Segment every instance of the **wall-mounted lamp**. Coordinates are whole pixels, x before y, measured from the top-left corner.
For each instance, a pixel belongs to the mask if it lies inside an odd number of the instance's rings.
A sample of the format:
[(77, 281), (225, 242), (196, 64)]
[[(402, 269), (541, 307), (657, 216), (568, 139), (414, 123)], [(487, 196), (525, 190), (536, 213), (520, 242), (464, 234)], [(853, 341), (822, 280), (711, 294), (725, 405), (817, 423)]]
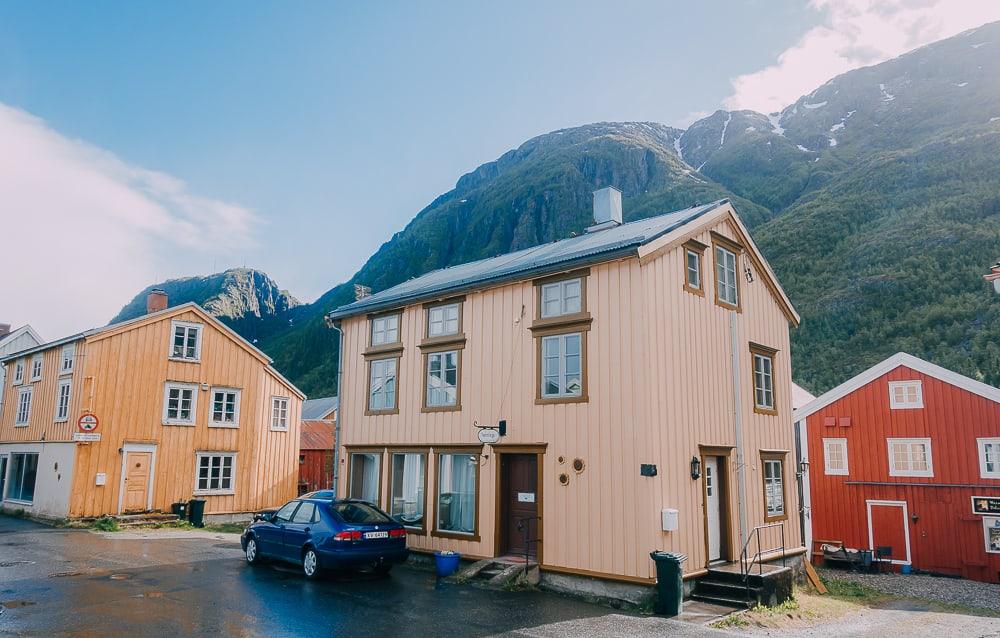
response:
[(808, 471), (809, 465), (809, 461), (804, 459), (799, 462), (799, 475), (804, 475)]
[(745, 266), (744, 273), (747, 283), (753, 283), (754, 279), (754, 275), (753, 272), (749, 266)]
[(701, 461), (697, 456), (693, 456), (691, 460), (691, 476), (692, 480), (698, 480), (701, 475)]

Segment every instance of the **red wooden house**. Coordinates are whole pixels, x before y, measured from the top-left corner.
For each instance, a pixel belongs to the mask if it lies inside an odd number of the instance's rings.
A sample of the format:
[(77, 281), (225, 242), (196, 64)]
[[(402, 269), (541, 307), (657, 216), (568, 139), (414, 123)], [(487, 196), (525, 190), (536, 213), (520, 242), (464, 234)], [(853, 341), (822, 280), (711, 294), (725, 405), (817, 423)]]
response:
[(334, 423), (329, 420), (303, 420), (300, 432), (299, 475), (298, 489), (300, 495), (312, 491), (332, 488), (334, 439)]
[(894, 565), (989, 582), (1000, 582), (1000, 390), (901, 352), (826, 393), (796, 411), (796, 421), (808, 455), (805, 509), (807, 524), (812, 526), (813, 549), (825, 541), (841, 541), (847, 548), (864, 549), (886, 548)]

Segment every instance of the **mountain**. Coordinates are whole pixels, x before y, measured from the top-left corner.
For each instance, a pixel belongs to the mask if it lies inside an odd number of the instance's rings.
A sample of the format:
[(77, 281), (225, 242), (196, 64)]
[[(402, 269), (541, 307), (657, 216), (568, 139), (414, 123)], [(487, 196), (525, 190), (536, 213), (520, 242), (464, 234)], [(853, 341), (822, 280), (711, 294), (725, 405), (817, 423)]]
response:
[(249, 341), (255, 342), (277, 332), (289, 330), (294, 310), (302, 304), (285, 290), (281, 290), (269, 276), (257, 270), (242, 268), (234, 268), (210, 276), (174, 279), (150, 286), (134, 297), (109, 323), (114, 323), (145, 315), (147, 294), (156, 287), (167, 292), (169, 305), (174, 306), (193, 301), (204, 307), (208, 312), (234, 329)]
[(453, 189), (434, 200), (376, 252), (351, 280), (331, 289), (316, 302), (288, 310), (293, 324), (262, 331), (261, 344), (280, 369), (310, 395), (333, 393), (336, 386), (337, 334), (323, 323), (323, 313), (353, 299), (352, 284), (361, 282), (377, 291), (432, 270), (571, 236), (590, 224), (591, 191), (610, 184), (622, 189), (625, 219), (637, 219), (725, 197), (731, 197), (803, 317), (802, 325), (792, 332), (793, 375), (801, 385), (820, 393), (901, 349), (991, 384), (1000, 385), (1000, 299), (986, 288), (980, 276), (1000, 254), (1000, 23), (996, 22), (916, 50), (892, 60), (839, 75), (776, 114), (720, 110), (683, 130), (650, 122), (592, 124), (542, 135), (461, 177)]

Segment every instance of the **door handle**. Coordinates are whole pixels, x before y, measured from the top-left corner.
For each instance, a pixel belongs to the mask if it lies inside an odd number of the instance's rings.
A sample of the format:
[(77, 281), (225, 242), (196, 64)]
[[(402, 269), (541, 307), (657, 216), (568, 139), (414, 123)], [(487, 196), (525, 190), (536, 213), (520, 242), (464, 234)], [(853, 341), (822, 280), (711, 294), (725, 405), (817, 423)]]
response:
[(309, 533), (311, 528), (307, 527), (302, 530), (307, 533)]

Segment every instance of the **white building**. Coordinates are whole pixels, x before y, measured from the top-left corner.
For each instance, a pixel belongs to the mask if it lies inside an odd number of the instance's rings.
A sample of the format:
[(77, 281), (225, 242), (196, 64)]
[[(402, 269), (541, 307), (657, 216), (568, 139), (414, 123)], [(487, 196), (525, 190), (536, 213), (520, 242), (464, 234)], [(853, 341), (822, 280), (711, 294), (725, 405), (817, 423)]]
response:
[[(0, 324), (0, 358), (44, 343), (42, 339), (29, 324), (12, 331), (10, 324)], [(0, 366), (0, 409), (2, 409), (4, 398), (4, 385), (6, 378), (6, 370), (5, 366)]]

